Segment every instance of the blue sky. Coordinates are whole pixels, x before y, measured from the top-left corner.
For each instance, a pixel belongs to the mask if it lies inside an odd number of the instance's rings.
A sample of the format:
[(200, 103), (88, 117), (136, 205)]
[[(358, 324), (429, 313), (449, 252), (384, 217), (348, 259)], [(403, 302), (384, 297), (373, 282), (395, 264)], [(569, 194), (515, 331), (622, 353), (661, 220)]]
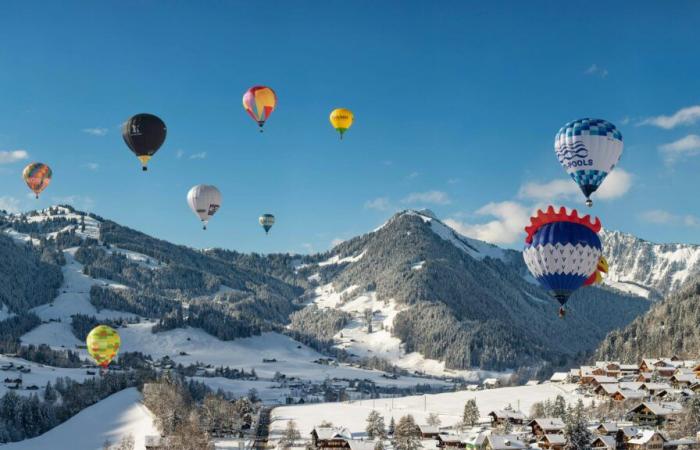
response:
[[(65, 201), (161, 238), (197, 247), (222, 247), (261, 252), (326, 250), (334, 242), (371, 230), (400, 208), (428, 207), (464, 233), (510, 246), (520, 246), (519, 230), (534, 207), (548, 202), (586, 208), (554, 156), (553, 135), (567, 121), (586, 116), (604, 118), (618, 125), (625, 139), (625, 151), (615, 177), (606, 181), (605, 199), (598, 199), (593, 209), (607, 227), (634, 233), (649, 240), (700, 243), (700, 180), (700, 49), (697, 32), (700, 2), (636, 2), (634, 8), (623, 2), (381, 2), (367, 1), (267, 2), (213, 1), (27, 2), (5, 3), (0, 24), (0, 207), (25, 210)], [(119, 124), (137, 112), (154, 112), (168, 124), (168, 139), (145, 174), (120, 137)], [(279, 97), (278, 106), (261, 136), (240, 105), (243, 92), (254, 83), (274, 87)], [(223, 193), (223, 206), (204, 233), (185, 202), (187, 190), (196, 183), (216, 184)], [(54, 170), (54, 180), (38, 202), (30, 198), (20, 176), (26, 162), (46, 161)], [(328, 113), (338, 106), (354, 110), (356, 123), (341, 143), (328, 123)], [(279, 221), (267, 238), (256, 223), (262, 212), (274, 212)]]

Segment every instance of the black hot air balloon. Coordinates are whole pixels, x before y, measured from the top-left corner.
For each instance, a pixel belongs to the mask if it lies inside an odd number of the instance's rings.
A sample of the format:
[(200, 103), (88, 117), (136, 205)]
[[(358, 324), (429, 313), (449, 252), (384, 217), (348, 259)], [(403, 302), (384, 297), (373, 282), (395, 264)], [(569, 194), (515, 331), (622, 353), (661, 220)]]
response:
[(154, 115), (146, 113), (141, 113), (133, 116), (126, 121), (123, 126), (122, 133), (123, 138), (126, 144), (142, 163), (143, 170), (147, 171), (147, 164), (151, 157), (155, 154), (165, 141), (167, 130), (165, 123), (158, 117)]

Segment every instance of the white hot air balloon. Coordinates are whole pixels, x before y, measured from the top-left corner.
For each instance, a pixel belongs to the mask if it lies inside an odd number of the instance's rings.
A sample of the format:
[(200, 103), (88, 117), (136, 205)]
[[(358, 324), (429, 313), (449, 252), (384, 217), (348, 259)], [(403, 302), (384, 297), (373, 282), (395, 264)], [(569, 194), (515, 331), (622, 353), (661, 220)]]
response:
[(188, 204), (192, 210), (200, 219), (203, 223), (203, 229), (206, 229), (208, 222), (211, 218), (218, 210), (221, 204), (221, 193), (215, 186), (211, 185), (200, 184), (193, 187), (189, 190), (187, 197)]
[(555, 138), (554, 147), (559, 162), (577, 184), (585, 196), (587, 206), (593, 206), (590, 197), (600, 186), (609, 173), (615, 168), (623, 151), (623, 142), (621, 133), (613, 124), (605, 120), (586, 118), (567, 123), (560, 129)]

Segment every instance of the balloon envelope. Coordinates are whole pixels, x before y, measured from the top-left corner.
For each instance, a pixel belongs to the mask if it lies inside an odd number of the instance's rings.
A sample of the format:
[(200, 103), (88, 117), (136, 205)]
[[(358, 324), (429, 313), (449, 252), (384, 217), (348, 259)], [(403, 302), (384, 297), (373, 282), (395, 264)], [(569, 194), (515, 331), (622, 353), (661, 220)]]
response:
[(333, 127), (339, 132), (341, 139), (346, 131), (352, 126), (354, 120), (354, 116), (351, 110), (343, 108), (339, 108), (332, 111), (330, 115), (330, 121)]
[(167, 130), (165, 123), (158, 117), (154, 115), (146, 113), (141, 113), (133, 116), (124, 123), (122, 130), (122, 136), (126, 144), (141, 162), (144, 170), (146, 170), (146, 166), (151, 157), (156, 153), (165, 141)]
[(191, 209), (200, 219), (204, 224), (206, 230), (206, 225), (213, 215), (217, 212), (221, 205), (221, 192), (213, 185), (200, 184), (195, 186), (190, 189), (187, 195), (187, 202)]
[(117, 354), (120, 347), (120, 337), (116, 330), (106, 325), (97, 325), (88, 335), (86, 339), (86, 343), (88, 351), (91, 356), (99, 366), (106, 368)]
[(274, 215), (270, 214), (264, 214), (259, 217), (259, 222), (260, 224), (264, 229), (267, 234), (271, 228), (274, 224), (275, 223), (275, 219)]
[(545, 290), (563, 306), (571, 294), (583, 285), (596, 270), (602, 255), (602, 244), (597, 234), (601, 227), (599, 219), (592, 223), (589, 216), (579, 218), (576, 209), (569, 215), (563, 207), (556, 213), (551, 205), (546, 212), (538, 211), (537, 216), (531, 218), (531, 225), (526, 228), (528, 235), (523, 253), (524, 261), (533, 276)]
[(52, 171), (48, 165), (39, 162), (35, 162), (27, 165), (23, 171), (23, 178), (27, 185), (35, 194), (37, 199), (39, 195), (49, 184), (52, 176)]
[(584, 118), (570, 122), (563, 126), (555, 137), (554, 146), (557, 157), (560, 163), (580, 188), (587, 200), (587, 204), (591, 206), (590, 196), (598, 189), (604, 180), (617, 164), (623, 151), (623, 142), (621, 133), (613, 124), (605, 120), (599, 119)]
[(261, 128), (274, 110), (277, 103), (277, 97), (275, 93), (271, 88), (263, 86), (253, 86), (244, 93), (242, 100), (243, 107), (253, 120), (255, 120)]

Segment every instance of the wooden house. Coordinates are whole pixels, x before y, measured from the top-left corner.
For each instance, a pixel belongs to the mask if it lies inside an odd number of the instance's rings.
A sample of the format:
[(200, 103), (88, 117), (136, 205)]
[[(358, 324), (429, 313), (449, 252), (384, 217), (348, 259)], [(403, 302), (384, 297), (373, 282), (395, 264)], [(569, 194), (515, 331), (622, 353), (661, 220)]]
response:
[(611, 395), (611, 398), (616, 401), (637, 400), (642, 400), (648, 395), (645, 391), (637, 390), (627, 390), (619, 389)]
[(484, 449), (487, 450), (524, 450), (527, 448), (527, 444), (517, 439), (516, 435), (496, 435), (492, 434), (486, 437)]
[(311, 438), (313, 446), (317, 449), (350, 449), (349, 441), (353, 438), (351, 434), (346, 428), (326, 427), (315, 427), (311, 433)]
[(606, 435), (599, 435), (594, 438), (591, 443), (591, 450), (617, 450), (617, 442), (614, 436)]
[(547, 434), (562, 434), (565, 427), (563, 420), (559, 418), (537, 418), (530, 421), (528, 425), (531, 429), (531, 433), (537, 440)]
[(566, 440), (563, 434), (546, 434), (537, 443), (538, 447), (544, 450), (563, 450), (566, 443)]
[(682, 411), (682, 407), (679, 403), (671, 402), (658, 403), (652, 402), (642, 402), (627, 413), (628, 418), (638, 425), (650, 426), (652, 427), (661, 426), (674, 419)]
[(519, 411), (509, 410), (494, 410), (487, 415), (491, 418), (492, 428), (503, 424), (507, 421), (514, 425), (521, 425), (525, 423), (526, 417), (523, 413)]
[(666, 440), (658, 431), (650, 430), (642, 430), (639, 435), (631, 439), (627, 443), (627, 450), (663, 450), (664, 444)]
[(618, 433), (619, 429), (616, 423), (610, 422), (603, 422), (595, 428), (596, 433), (600, 435), (610, 436), (614, 436)]
[(435, 439), (440, 435), (439, 430), (437, 426), (427, 425), (423, 424), (419, 424), (418, 427), (420, 431), (422, 439)]

